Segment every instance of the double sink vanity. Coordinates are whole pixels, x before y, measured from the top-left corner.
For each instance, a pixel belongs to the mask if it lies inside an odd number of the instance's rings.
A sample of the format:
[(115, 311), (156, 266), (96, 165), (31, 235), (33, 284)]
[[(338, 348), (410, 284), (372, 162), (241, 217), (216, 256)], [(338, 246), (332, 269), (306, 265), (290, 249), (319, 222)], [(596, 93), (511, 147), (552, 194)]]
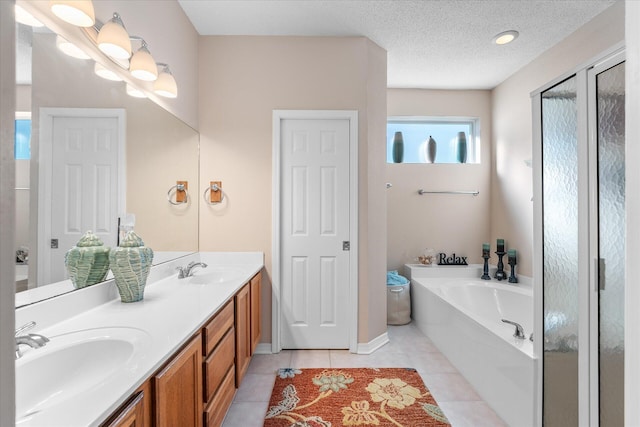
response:
[[(142, 302), (122, 303), (112, 280), (47, 300), (16, 309), (16, 326), (35, 321), (37, 325), (30, 331), (50, 340), (40, 347), (20, 344), (21, 357), (16, 360), (16, 426), (220, 426), (260, 339), (260, 310), (261, 276), (264, 263), (263, 253), (214, 253), (200, 252), (152, 267)], [(190, 276), (179, 279), (177, 269), (191, 262), (202, 262), (208, 266), (194, 268)]]

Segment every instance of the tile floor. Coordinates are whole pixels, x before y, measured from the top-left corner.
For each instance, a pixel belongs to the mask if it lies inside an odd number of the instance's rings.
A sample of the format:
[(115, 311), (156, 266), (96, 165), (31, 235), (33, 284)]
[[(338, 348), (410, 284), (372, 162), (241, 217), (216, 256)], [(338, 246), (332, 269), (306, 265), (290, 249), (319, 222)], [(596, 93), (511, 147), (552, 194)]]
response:
[(244, 380), (236, 395), (222, 427), (262, 427), (277, 369), (284, 367), (307, 368), (334, 367), (338, 368), (357, 367), (413, 367), (419, 372), (423, 380), (454, 427), (506, 427), (506, 425), (484, 401), (480, 398), (469, 384), (440, 352), (431, 341), (412, 324), (400, 326), (388, 326), (388, 334), (390, 342), (370, 355), (353, 354), (346, 350), (285, 350), (278, 354), (262, 355), (254, 355)]

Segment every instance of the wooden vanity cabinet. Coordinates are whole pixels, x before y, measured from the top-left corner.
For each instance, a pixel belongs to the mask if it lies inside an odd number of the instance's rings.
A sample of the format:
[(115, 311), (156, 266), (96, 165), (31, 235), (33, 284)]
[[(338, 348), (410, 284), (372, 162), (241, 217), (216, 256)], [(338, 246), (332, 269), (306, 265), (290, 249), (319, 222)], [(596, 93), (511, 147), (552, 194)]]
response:
[(260, 319), (260, 300), (261, 272), (259, 272), (235, 295), (236, 311), (236, 383), (236, 387), (239, 387), (249, 365), (253, 353), (259, 342), (261, 332)]
[(259, 272), (250, 280), (250, 297), (251, 301), (250, 305), (251, 315), (250, 314), (251, 322), (251, 356), (254, 353), (259, 343), (261, 335), (261, 272)]
[(251, 313), (250, 308), (250, 284), (247, 282), (235, 296), (236, 346), (236, 381), (235, 379), (236, 388), (239, 388), (242, 380), (246, 372), (250, 362), (251, 352), (251, 337), (250, 333), (251, 321), (250, 317)]
[(199, 332), (169, 363), (166, 367), (153, 377), (155, 410), (155, 427), (161, 427), (190, 426), (201, 427), (203, 407), (202, 396), (202, 339)]
[(202, 327), (201, 331), (190, 339), (188, 343), (167, 362), (162, 369), (138, 388), (128, 401), (105, 422), (101, 427), (217, 427), (221, 426), (235, 394), (246, 372), (261, 335), (260, 311), (261, 295), (261, 273), (259, 272), (248, 282)]
[(152, 421), (151, 386), (151, 382), (147, 380), (144, 384), (137, 389), (129, 400), (109, 418), (106, 422), (101, 425), (104, 427), (152, 427)]
[(203, 331), (204, 338), (203, 343), (203, 354), (205, 358), (203, 366), (203, 390), (204, 412), (203, 422), (205, 427), (216, 427), (220, 426), (233, 399), (235, 392), (235, 329), (234, 300), (232, 299), (204, 326)]

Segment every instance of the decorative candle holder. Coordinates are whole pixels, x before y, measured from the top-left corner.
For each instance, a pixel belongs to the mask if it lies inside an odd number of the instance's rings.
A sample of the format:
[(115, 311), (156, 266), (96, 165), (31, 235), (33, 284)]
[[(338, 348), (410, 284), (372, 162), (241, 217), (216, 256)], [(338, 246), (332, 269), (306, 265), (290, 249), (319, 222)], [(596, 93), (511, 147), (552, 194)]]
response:
[(508, 253), (508, 263), (511, 267), (511, 271), (510, 276), (508, 280), (509, 283), (518, 283), (518, 279), (515, 275), (516, 255), (516, 251), (511, 249), (510, 249)]
[(489, 270), (488, 261), (490, 257), (488, 252), (483, 252), (483, 257), (484, 261), (483, 274), (480, 279), (487, 280), (491, 280), (491, 276), (489, 274)]
[(496, 251), (495, 254), (498, 255), (498, 259), (497, 270), (494, 276), (494, 278), (500, 281), (503, 280), (507, 279), (506, 274), (504, 271), (503, 256), (504, 256), (506, 252), (502, 251)]

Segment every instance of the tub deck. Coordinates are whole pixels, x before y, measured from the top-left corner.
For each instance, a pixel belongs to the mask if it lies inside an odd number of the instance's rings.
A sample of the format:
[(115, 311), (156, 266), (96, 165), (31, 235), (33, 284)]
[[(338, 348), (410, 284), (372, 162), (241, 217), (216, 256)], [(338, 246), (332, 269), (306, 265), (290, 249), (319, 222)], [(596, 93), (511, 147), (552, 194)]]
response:
[(464, 267), (426, 267), (407, 265), (404, 273), (411, 279), (412, 316), (417, 327), (434, 342), (439, 349), (506, 423), (513, 426), (533, 426), (535, 418), (535, 384), (537, 361), (534, 355), (532, 341), (513, 338), (514, 327), (500, 322), (501, 315), (522, 324), (527, 338), (533, 329), (533, 299), (530, 284), (512, 285), (504, 282), (479, 280), (483, 266), (475, 265)]

